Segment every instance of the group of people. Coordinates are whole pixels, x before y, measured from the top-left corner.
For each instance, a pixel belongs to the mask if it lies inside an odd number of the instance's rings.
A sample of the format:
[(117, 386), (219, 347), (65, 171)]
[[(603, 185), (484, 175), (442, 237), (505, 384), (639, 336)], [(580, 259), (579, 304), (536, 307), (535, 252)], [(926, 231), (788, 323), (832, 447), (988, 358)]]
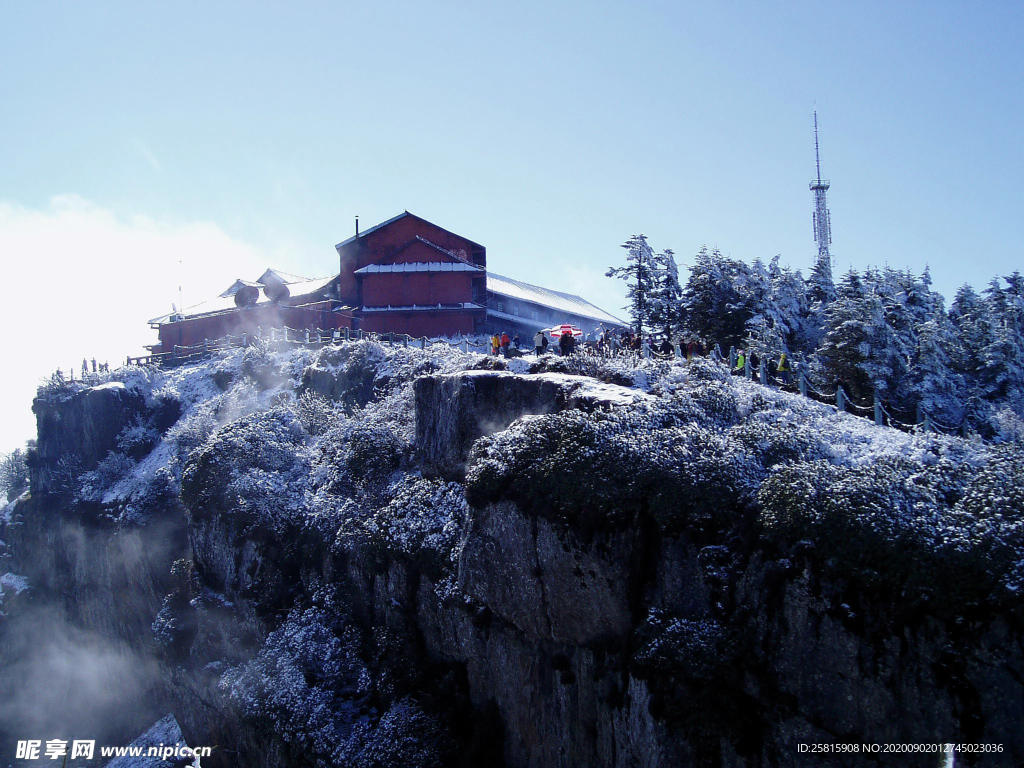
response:
[[(778, 378), (785, 385), (791, 384), (792, 366), (785, 352), (782, 352), (776, 362), (769, 361), (768, 366), (770, 375)], [(736, 362), (732, 370), (733, 375), (744, 375), (748, 366), (752, 369), (757, 369), (760, 362), (755, 354), (743, 349), (738, 349), (736, 355)]]
[[(699, 338), (683, 338), (676, 343), (666, 334), (654, 336), (640, 334), (631, 329), (621, 330), (606, 329), (601, 325), (590, 334), (580, 334), (578, 329), (557, 334), (557, 329), (545, 329), (537, 331), (533, 338), (534, 353), (539, 356), (552, 350), (554, 346), (562, 356), (572, 355), (579, 346), (605, 356), (634, 353), (662, 359), (679, 357), (690, 359), (709, 355), (722, 362), (723, 357), (720, 347)], [(492, 335), (490, 339), (491, 354), (495, 356), (516, 357), (523, 355), (518, 334), (511, 335), (506, 331)], [(771, 374), (787, 386), (791, 383), (792, 367), (784, 351), (777, 361), (769, 361), (768, 367)], [(744, 375), (749, 361), (750, 368), (756, 369), (759, 363), (755, 355), (744, 349), (738, 349), (732, 370), (734, 374)]]
[[(520, 347), (520, 338), (518, 334), (511, 336), (506, 332), (496, 333), (489, 338), (492, 356), (518, 357), (524, 354)], [(559, 353), (564, 356), (572, 354), (576, 346), (576, 340), (571, 331), (560, 335), (557, 342)], [(548, 337), (548, 331), (539, 329), (533, 338), (535, 354), (539, 356), (547, 352), (551, 343)]]

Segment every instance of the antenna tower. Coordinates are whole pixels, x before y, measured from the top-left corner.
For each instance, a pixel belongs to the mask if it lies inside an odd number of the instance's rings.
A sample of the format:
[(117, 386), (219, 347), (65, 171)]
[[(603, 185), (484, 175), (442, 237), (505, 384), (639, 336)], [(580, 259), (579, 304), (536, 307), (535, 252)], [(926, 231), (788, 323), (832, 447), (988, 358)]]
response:
[(827, 204), (826, 193), (830, 186), (829, 181), (821, 178), (820, 158), (817, 114), (815, 109), (814, 117), (816, 168), (816, 179), (810, 182), (809, 189), (814, 192), (815, 206), (812, 220), (813, 226), (814, 238), (818, 246), (818, 253), (817, 270), (824, 271), (831, 278), (831, 256), (829, 248), (832, 241), (831, 237), (830, 214)]

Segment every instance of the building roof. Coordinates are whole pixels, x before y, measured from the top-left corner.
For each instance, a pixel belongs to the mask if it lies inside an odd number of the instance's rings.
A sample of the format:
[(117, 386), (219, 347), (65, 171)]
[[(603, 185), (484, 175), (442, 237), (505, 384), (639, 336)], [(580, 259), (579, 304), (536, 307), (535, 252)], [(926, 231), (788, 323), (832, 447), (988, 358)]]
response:
[(485, 268), (460, 261), (458, 262), (406, 262), (394, 264), (372, 264), (355, 271), (355, 274), (425, 272), (484, 272)]
[(487, 292), (534, 303), (570, 314), (594, 320), (599, 323), (627, 327), (627, 323), (613, 316), (578, 296), (560, 292), (505, 277), (489, 271), (487, 275)]
[[(233, 289), (237, 289), (234, 285), (227, 291), (216, 298), (188, 307), (179, 313), (171, 313), (149, 320), (150, 326), (170, 322), (172, 317), (179, 314), (185, 318), (189, 318), (231, 310), (239, 309), (235, 302)], [(328, 287), (338, 277), (334, 275), (326, 278), (306, 279), (288, 284), (290, 295), (288, 301), (291, 305), (296, 298), (308, 296), (318, 293)], [(238, 280), (236, 286), (240, 283), (260, 288), (260, 298), (255, 306), (268, 305), (272, 303), (263, 292), (264, 284)]]
[(355, 235), (337, 244), (334, 248), (339, 249), (377, 230), (387, 226), (396, 221), (405, 217), (410, 216), (425, 222), (445, 232), (468, 242), (478, 247), (484, 247), (481, 245), (465, 237), (437, 225), (423, 218), (410, 213), (407, 210), (402, 213), (387, 220), (362, 231)]
[(276, 281), (288, 285), (305, 282), (309, 282), (311, 278), (295, 275), (278, 270), (268, 268), (256, 281), (261, 284), (267, 284), (268, 280)]
[(230, 297), (235, 295), (241, 287), (254, 287), (258, 289), (262, 289), (265, 286), (259, 282), (250, 281), (242, 279), (237, 279), (231, 286), (219, 295), (221, 297)]

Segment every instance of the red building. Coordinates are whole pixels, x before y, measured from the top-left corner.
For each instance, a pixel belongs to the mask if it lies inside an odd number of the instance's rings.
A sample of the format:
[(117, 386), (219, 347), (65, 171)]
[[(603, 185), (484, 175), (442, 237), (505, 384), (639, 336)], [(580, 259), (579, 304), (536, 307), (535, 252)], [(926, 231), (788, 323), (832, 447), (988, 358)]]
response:
[(150, 325), (159, 331), (159, 343), (149, 347), (153, 354), (174, 352), (175, 347), (190, 347), (227, 336), (245, 334), (252, 335), (272, 328), (317, 329), (328, 330), (353, 327), (353, 310), (338, 301), (338, 276), (311, 280), (269, 269), (256, 281), (238, 280), (218, 297), (194, 306), (151, 320)]
[(406, 333), (415, 336), (459, 335), (483, 332), (486, 319), (486, 249), (479, 244), (444, 229), (406, 211), (391, 219), (355, 235), (336, 246), (339, 257), (341, 303), (355, 307), (360, 328), (368, 331)]
[(315, 281), (269, 269), (255, 282), (240, 279), (214, 300), (150, 321), (159, 331), (160, 344), (150, 347), (154, 353), (174, 351), (174, 347), (192, 346), (229, 335), (254, 334), (259, 329), (282, 328), (331, 330), (345, 328), (431, 337), (481, 334), (503, 329), (530, 335), (542, 327), (570, 322), (583, 326), (626, 327), (622, 322), (581, 298), (494, 275), (493, 290), (489, 290), (485, 247), (405, 211), (338, 244), (339, 274)]

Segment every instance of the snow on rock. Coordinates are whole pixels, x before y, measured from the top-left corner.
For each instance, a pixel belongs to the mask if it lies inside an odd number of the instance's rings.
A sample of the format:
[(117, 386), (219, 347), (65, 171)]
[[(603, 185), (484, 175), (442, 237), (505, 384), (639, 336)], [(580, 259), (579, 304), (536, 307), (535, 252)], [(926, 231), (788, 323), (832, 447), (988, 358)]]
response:
[[(129, 749), (141, 749), (146, 752), (151, 748), (188, 747), (179, 726), (173, 714), (168, 714), (127, 745)], [(172, 768), (172, 766), (200, 766), (200, 759), (189, 758), (186, 763), (185, 758), (179, 757), (166, 760), (144, 754), (136, 756), (127, 755), (116, 757), (105, 764), (105, 768)]]
[(554, 373), (522, 375), (504, 371), (473, 370), (452, 374), (423, 376), (415, 381), (417, 445), (427, 474), (458, 480), (464, 476), (464, 464), (473, 443), (482, 436), (500, 431), (522, 416), (552, 413), (569, 408), (577, 408), (588, 412), (641, 402), (649, 397), (643, 393), (616, 385), (600, 383), (585, 377)]

